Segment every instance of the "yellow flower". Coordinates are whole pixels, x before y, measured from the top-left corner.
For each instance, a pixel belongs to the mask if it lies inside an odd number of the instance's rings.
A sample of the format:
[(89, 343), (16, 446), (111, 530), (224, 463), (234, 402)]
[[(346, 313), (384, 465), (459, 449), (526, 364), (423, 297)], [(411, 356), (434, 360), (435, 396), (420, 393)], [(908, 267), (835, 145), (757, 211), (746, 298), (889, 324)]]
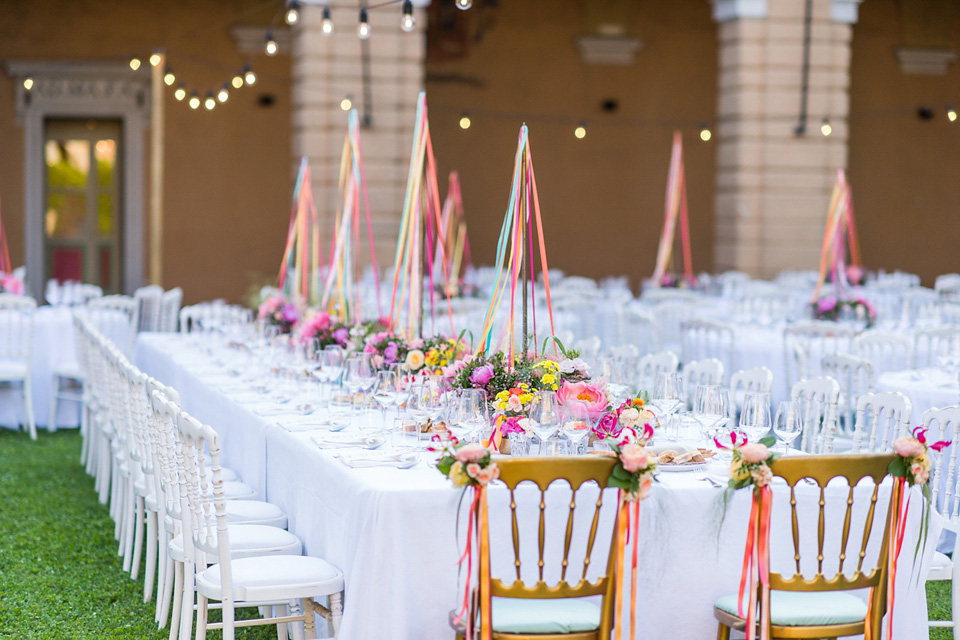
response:
[(449, 477), (454, 487), (460, 487), (465, 485), (469, 482), (469, 478), (465, 471), (462, 463), (456, 460), (450, 468)]
[(495, 395), (496, 399), (506, 401), (509, 397), (510, 393), (509, 390), (502, 390)]
[(534, 366), (550, 371), (554, 371), (558, 370), (558, 364), (551, 360), (543, 360), (539, 362)]
[(750, 471), (743, 462), (742, 459), (735, 459), (731, 465), (730, 476), (737, 482), (741, 482), (749, 479), (751, 475)]
[(434, 349), (430, 349), (425, 356), (425, 363), (430, 366), (436, 365), (438, 358), (438, 352)]
[(928, 455), (926, 451), (914, 457), (914, 461), (922, 465), (926, 469), (930, 469), (931, 465)]
[(545, 385), (553, 385), (556, 381), (556, 376), (552, 374), (548, 373), (541, 377), (541, 383)]

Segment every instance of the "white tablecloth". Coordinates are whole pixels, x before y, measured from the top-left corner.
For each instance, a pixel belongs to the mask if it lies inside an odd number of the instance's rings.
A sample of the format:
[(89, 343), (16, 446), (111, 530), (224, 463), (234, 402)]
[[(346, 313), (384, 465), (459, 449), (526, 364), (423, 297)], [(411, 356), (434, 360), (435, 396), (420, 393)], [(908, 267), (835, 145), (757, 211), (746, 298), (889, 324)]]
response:
[[(311, 443), (309, 433), (288, 431), (276, 424), (277, 418), (261, 417), (215, 387), (230, 380), (223, 369), (210, 364), (180, 336), (144, 334), (139, 337), (134, 361), (147, 373), (178, 389), (185, 409), (221, 432), (225, 463), (258, 488), (262, 497), (282, 507), (289, 516), (289, 529), (303, 540), (305, 553), (326, 558), (346, 573), (346, 590), (341, 638), (348, 640), (381, 637), (395, 640), (451, 637), (447, 615), (457, 602), (456, 514), (459, 495), (437, 471), (423, 462), (409, 471), (390, 468), (351, 469)], [(641, 576), (638, 582), (639, 638), (701, 639), (714, 636), (716, 627), (711, 608), (716, 598), (737, 589), (750, 497), (742, 491), (731, 501), (724, 527), (720, 529), (720, 491), (689, 473), (661, 473), (661, 482), (641, 508)], [(902, 571), (897, 600), (897, 638), (927, 638), (924, 589), (913, 589), (908, 570)], [(775, 563), (790, 562), (791, 551), (783, 544), (788, 528), (774, 530), (773, 547)], [(494, 572), (507, 569), (511, 560), (504, 555), (495, 559)], [(942, 525), (934, 515), (929, 538), (934, 541)], [(506, 509), (505, 502), (493, 493), (493, 513)], [(779, 512), (789, 507), (785, 495), (774, 503)], [(829, 503), (843, 506), (845, 490)], [(914, 546), (908, 541), (904, 547), (910, 555)], [(816, 491), (808, 491), (812, 507)], [(500, 541), (509, 547), (509, 536)]]
[(920, 424), (923, 412), (931, 408), (940, 408), (960, 404), (960, 385), (956, 376), (951, 376), (939, 369), (922, 369), (883, 373), (875, 381), (876, 391), (898, 391), (904, 393), (911, 401), (912, 411), (911, 426)]

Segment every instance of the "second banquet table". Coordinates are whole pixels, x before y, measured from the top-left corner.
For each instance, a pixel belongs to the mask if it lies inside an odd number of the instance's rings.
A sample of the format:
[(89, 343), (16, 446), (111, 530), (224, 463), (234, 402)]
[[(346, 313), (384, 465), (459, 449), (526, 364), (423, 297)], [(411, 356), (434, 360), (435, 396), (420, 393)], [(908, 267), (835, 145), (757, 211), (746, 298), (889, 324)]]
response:
[[(244, 392), (226, 367), (197, 346), (196, 338), (179, 334), (144, 334), (139, 336), (134, 359), (144, 372), (177, 389), (184, 409), (221, 432), (223, 461), (259, 490), (260, 497), (280, 506), (289, 516), (289, 529), (304, 541), (304, 553), (325, 558), (345, 572), (346, 588), (340, 637), (347, 640), (379, 637), (397, 639), (451, 638), (448, 616), (462, 595), (458, 588), (457, 512), (461, 494), (425, 458), (413, 468), (350, 468), (335, 457), (336, 450), (319, 449), (306, 431), (288, 428), (297, 420), (278, 411), (264, 412), (253, 391)], [(641, 569), (636, 588), (639, 638), (700, 639), (716, 635), (713, 602), (720, 596), (737, 591), (749, 510), (749, 492), (737, 492), (724, 515), (720, 491), (695, 473), (660, 473), (660, 483), (642, 505), (639, 537)], [(898, 639), (927, 638), (923, 580), (911, 579), (909, 570), (900, 570), (895, 622)], [(793, 551), (784, 544), (788, 531), (773, 531), (774, 561), (789, 561)], [(942, 523), (934, 513), (927, 546), (916, 570), (923, 572)], [(919, 510), (914, 508), (904, 554), (913, 552)], [(494, 558), (494, 571), (511, 568), (512, 552)], [(829, 493), (831, 508), (842, 509), (847, 491)], [(785, 492), (774, 507), (787, 509)], [(811, 508), (818, 492), (810, 490)], [(508, 538), (493, 543), (511, 545)], [(900, 564), (910, 567), (909, 557)]]

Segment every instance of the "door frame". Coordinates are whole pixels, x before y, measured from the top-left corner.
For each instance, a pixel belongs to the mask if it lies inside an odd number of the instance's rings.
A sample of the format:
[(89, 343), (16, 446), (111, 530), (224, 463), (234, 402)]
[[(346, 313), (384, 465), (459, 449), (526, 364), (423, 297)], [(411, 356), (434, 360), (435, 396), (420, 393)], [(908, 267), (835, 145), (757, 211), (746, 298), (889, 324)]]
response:
[[(111, 62), (57, 62), (9, 61), (6, 65), (8, 74), (16, 78), (16, 96), (17, 118), (24, 130), (24, 239), (28, 290), (37, 295), (44, 290), (43, 270), (44, 173), (44, 123), (47, 118), (90, 119), (119, 119), (122, 124), (123, 182), (121, 186), (123, 291), (129, 295), (142, 284), (143, 274), (144, 240), (143, 224), (144, 210), (145, 133), (150, 121), (150, 71), (134, 72), (126, 64)], [(23, 86), (23, 79), (30, 77), (34, 84), (29, 91)]]

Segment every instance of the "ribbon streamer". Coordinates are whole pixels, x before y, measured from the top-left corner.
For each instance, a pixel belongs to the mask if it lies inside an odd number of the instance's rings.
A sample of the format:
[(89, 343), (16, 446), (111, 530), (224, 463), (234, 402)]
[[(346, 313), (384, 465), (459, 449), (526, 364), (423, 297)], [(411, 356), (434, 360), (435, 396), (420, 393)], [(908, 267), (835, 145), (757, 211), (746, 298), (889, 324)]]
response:
[(690, 240), (686, 186), (681, 133), (675, 130), (673, 141), (667, 184), (664, 212), (664, 223), (658, 247), (658, 252), (652, 280), (653, 287), (659, 287), (671, 258), (675, 237), (677, 223), (681, 228), (681, 247), (683, 255), (684, 275), (687, 281), (692, 285), (695, 281), (693, 273)]
[(845, 250), (844, 233), (850, 250), (851, 265), (861, 266), (860, 250), (854, 220), (852, 192), (846, 179), (844, 171), (839, 169), (828, 208), (827, 221), (822, 244), (817, 283), (813, 295), (812, 302), (819, 300), (828, 269), (833, 275), (835, 286), (835, 293), (838, 298), (847, 284), (845, 268)]
[[(770, 522), (773, 495), (769, 486), (756, 488), (753, 494), (737, 603), (738, 607), (738, 615), (746, 621), (746, 640), (756, 639), (758, 586), (759, 581), (761, 619), (759, 620), (761, 640), (768, 640), (770, 631), (769, 604), (770, 593), (769, 582), (769, 544)], [(744, 611), (744, 597), (747, 587), (750, 591), (746, 611)]]
[(909, 494), (904, 501), (904, 495), (908, 490), (905, 477), (895, 477), (893, 490), (894, 494), (889, 516), (891, 519), (890, 523), (893, 536), (893, 545), (888, 560), (887, 607), (887, 636), (888, 640), (893, 638), (893, 626), (895, 595), (895, 584), (898, 564), (898, 560), (906, 530), (907, 516), (909, 512)]
[[(634, 640), (636, 628), (636, 589), (637, 581), (639, 544), (638, 540), (639, 528), (639, 500), (630, 501), (626, 500), (626, 493), (621, 489), (619, 493), (619, 514), (617, 526), (617, 554), (614, 573), (615, 585), (615, 607), (614, 640), (621, 640), (623, 632), (622, 627), (622, 604), (625, 598), (630, 601), (629, 622), (629, 640)], [(628, 593), (624, 592), (623, 580), (627, 549), (631, 544), (631, 569)]]

